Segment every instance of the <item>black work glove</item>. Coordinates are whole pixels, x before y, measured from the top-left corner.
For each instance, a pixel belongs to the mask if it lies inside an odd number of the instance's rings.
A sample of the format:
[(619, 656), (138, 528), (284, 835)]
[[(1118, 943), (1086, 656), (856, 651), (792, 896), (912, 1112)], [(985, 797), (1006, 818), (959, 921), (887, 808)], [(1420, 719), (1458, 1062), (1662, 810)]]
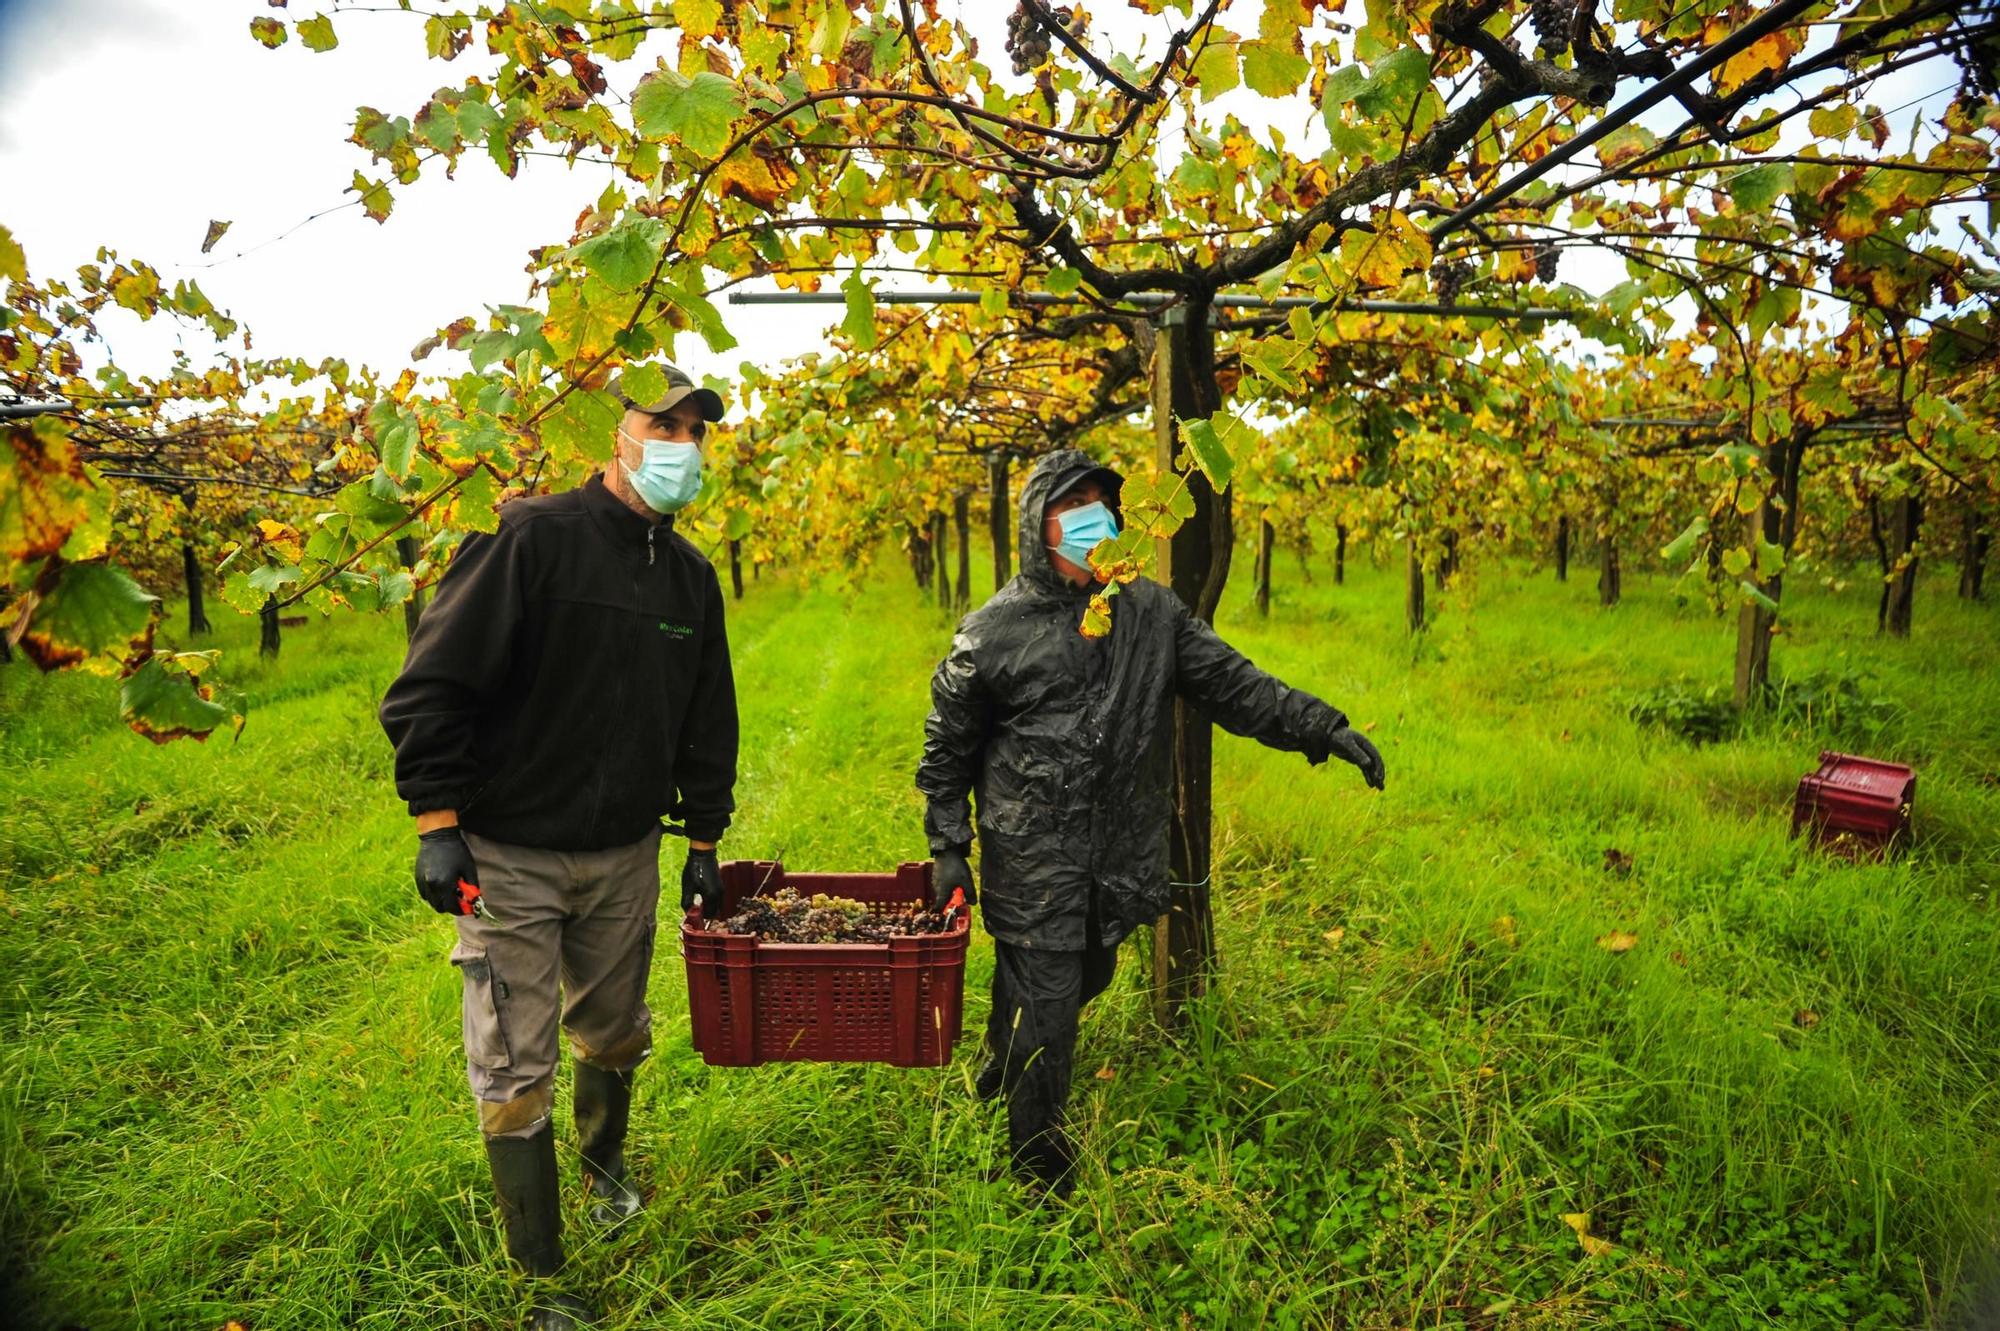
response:
[(966, 905), (974, 904), (977, 899), (971, 868), (964, 853), (955, 849), (936, 853), (934, 860), (933, 889), (933, 907), (939, 911), (948, 908), (954, 890), (962, 891)]
[[(420, 833), (419, 849), (415, 865), (415, 881), (420, 896), (438, 913), (455, 916), (471, 914), (471, 901), (477, 898), (478, 874), (476, 864), (459, 828), (454, 825)], [(460, 881), (471, 884), (476, 891), (469, 894), (461, 893)]]
[(717, 853), (714, 848), (703, 850), (690, 848), (681, 877), (681, 907), (684, 912), (694, 909), (699, 903), (705, 917), (719, 918), (725, 901)]
[(1360, 731), (1344, 726), (1332, 733), (1329, 742), (1329, 756), (1338, 758), (1359, 768), (1368, 786), (1381, 791), (1384, 787), (1385, 769), (1382, 757), (1374, 745)]

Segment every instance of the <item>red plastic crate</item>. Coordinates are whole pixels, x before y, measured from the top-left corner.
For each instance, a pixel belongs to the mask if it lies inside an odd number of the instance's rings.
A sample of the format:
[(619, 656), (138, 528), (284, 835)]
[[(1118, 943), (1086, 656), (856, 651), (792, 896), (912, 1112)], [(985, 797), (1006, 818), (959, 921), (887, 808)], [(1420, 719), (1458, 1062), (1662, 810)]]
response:
[(1916, 777), (1911, 767), (1861, 756), (1822, 751), (1819, 769), (1802, 777), (1796, 794), (1792, 823), (1793, 834), (1808, 830), (1813, 843), (1850, 855), (1870, 854), (1880, 856), (1908, 842)]
[[(681, 926), (694, 1045), (708, 1065), (753, 1066), (769, 1061), (884, 1062), (899, 1066), (939, 1066), (947, 1063), (962, 1028), (964, 966), (970, 935), (967, 912), (963, 911), (944, 934), (893, 938), (884, 943), (783, 944), (702, 929), (699, 913), (690, 912)], [(931, 899), (933, 865), (928, 862), (902, 864), (893, 874), (789, 873), (776, 861), (734, 861), (721, 864), (726, 918), (746, 896), (774, 894), (787, 886), (805, 897), (819, 892), (859, 901), (879, 913)]]

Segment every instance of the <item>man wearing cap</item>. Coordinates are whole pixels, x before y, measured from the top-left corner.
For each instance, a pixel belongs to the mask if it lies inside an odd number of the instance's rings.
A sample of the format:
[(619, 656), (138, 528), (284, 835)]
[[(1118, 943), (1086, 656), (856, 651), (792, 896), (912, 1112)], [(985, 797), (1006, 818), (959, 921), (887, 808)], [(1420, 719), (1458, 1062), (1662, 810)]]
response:
[(395, 748), (396, 787), (417, 822), (416, 888), (432, 909), (455, 917), (467, 1070), (512, 1256), (537, 1281), (532, 1327), (560, 1331), (588, 1318), (588, 1306), (545, 1282), (561, 1268), (560, 1190), (551, 1110), (561, 1025), (573, 1051), (577, 1150), (599, 1224), (616, 1224), (641, 1208), (623, 1153), (635, 1068), (651, 1051), (651, 1015), (644, 1000), (655, 935), (663, 816), (680, 819), (690, 844), (681, 882), (683, 909), (721, 897), (715, 847), (731, 817), (737, 753), (737, 713), (718, 576), (703, 555), (674, 529), (673, 514), (699, 493), (703, 433), (724, 415), (721, 398), (670, 364), (627, 373), (648, 400), (624, 402), (611, 463), (576, 489), (507, 504), (494, 534), (467, 534), (413, 635), (403, 670), (384, 696), (379, 717)]

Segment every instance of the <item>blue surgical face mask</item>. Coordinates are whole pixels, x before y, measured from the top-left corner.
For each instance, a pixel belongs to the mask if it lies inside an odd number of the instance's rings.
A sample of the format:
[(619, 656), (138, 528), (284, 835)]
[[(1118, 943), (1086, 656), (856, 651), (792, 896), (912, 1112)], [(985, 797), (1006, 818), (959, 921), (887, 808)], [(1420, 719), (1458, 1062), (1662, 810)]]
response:
[(1057, 515), (1063, 538), (1060, 544), (1052, 548), (1066, 560), (1085, 570), (1090, 570), (1089, 554), (1101, 541), (1117, 537), (1120, 533), (1118, 525), (1109, 508), (1103, 502), (1093, 502)]
[(636, 468), (625, 463), (621, 455), (620, 463), (633, 490), (649, 508), (662, 515), (674, 513), (694, 500), (702, 487), (702, 459), (699, 447), (691, 443), (636, 439), (621, 428), (617, 431), (621, 437), (642, 447), (642, 461)]

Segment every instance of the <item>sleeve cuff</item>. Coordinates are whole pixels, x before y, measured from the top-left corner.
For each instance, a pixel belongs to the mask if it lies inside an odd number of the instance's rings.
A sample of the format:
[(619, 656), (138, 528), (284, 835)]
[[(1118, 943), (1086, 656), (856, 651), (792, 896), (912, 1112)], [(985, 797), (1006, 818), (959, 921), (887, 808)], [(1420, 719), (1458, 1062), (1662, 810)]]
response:
[(441, 810), (460, 810), (466, 800), (462, 792), (453, 794), (435, 794), (411, 798), (407, 802), (409, 815), (414, 816)]

